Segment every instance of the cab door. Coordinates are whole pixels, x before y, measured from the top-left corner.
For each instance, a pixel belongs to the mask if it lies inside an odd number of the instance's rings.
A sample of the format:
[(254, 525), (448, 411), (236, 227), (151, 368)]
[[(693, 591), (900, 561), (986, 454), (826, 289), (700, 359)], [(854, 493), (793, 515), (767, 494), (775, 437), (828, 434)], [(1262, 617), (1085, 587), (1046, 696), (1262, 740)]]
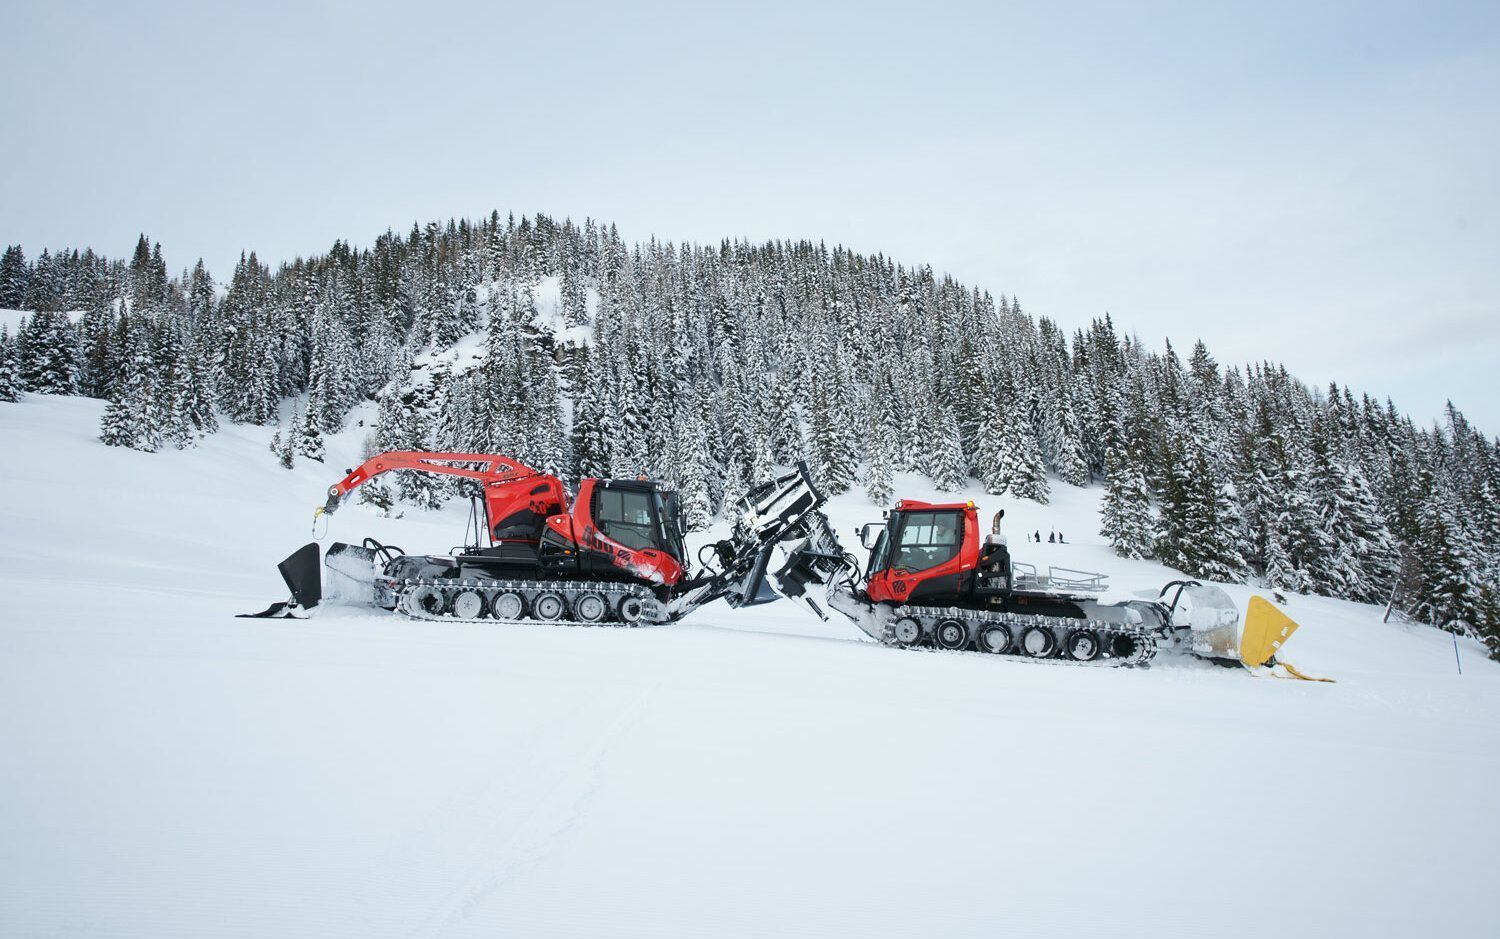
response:
[[(966, 569), (963, 563), (965, 514), (962, 510), (943, 509), (939, 510), (916, 510), (900, 513), (889, 528), (889, 557), (883, 565), (883, 570), (872, 570), (868, 591), (871, 600), (877, 602), (904, 602), (958, 595)], [(877, 554), (882, 546), (877, 544)]]

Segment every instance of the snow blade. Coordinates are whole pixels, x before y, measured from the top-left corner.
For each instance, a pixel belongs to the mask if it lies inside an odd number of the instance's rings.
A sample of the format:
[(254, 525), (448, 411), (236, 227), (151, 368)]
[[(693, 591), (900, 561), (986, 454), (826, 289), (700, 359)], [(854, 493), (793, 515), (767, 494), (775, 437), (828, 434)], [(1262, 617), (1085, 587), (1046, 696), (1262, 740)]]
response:
[(270, 605), (267, 609), (257, 613), (236, 614), (236, 618), (299, 618), (294, 615), (295, 604), (288, 602), (277, 602)]
[(374, 577), (377, 565), (377, 551), (367, 546), (356, 546), (336, 541), (327, 550), (324, 560), (327, 576), (325, 587), (325, 599), (354, 604), (374, 604)]
[(738, 607), (752, 606), (774, 601), (778, 596), (765, 582), (766, 567), (774, 546), (768, 545), (756, 552), (753, 561), (741, 579), (727, 588), (726, 597), (731, 606)]
[(259, 618), (292, 617), (297, 610), (307, 610), (317, 605), (322, 600), (322, 586), (318, 545), (314, 541), (300, 548), (281, 562), (278, 568), (291, 593), (292, 599), (286, 602), (275, 603), (260, 613), (240, 614), (242, 618)]
[(304, 609), (309, 609), (317, 605), (322, 599), (322, 583), (320, 569), (319, 547), (316, 542), (310, 542), (289, 556), (277, 566), (296, 603)]
[(670, 601), (668, 616), (674, 620), (703, 605), (721, 597), (733, 608), (772, 602), (776, 593), (767, 593), (766, 574), (775, 546), (802, 537), (811, 519), (822, 518), (817, 511), (826, 500), (817, 490), (806, 464), (800, 462), (795, 470), (778, 476), (752, 488), (739, 503), (730, 538), (714, 546), (718, 559), (718, 568), (700, 577), (691, 589)]
[(740, 514), (734, 524), (732, 538), (725, 544), (724, 595), (731, 606), (739, 607), (774, 601), (776, 595), (767, 596), (765, 576), (774, 548), (785, 540), (796, 538), (826, 499), (816, 489), (805, 462), (800, 462), (794, 471), (778, 476), (751, 489), (740, 503)]
[(1172, 607), (1172, 626), (1179, 629), (1191, 629), (1192, 653), (1203, 657), (1236, 661), (1253, 668), (1269, 663), (1299, 626), (1287, 615), (1261, 596), (1252, 596), (1243, 621), (1230, 597), (1218, 586), (1189, 582), (1182, 585)]
[(1250, 598), (1240, 645), (1240, 660), (1248, 666), (1258, 666), (1264, 664), (1280, 651), (1286, 641), (1298, 627), (1297, 623), (1270, 602), (1257, 595)]
[(842, 552), (825, 516), (817, 511), (808, 520), (808, 534), (801, 539), (782, 543), (783, 562), (770, 576), (774, 589), (784, 597), (805, 608), (821, 619), (827, 620), (829, 596), (837, 586), (838, 576), (847, 571), (849, 563)]

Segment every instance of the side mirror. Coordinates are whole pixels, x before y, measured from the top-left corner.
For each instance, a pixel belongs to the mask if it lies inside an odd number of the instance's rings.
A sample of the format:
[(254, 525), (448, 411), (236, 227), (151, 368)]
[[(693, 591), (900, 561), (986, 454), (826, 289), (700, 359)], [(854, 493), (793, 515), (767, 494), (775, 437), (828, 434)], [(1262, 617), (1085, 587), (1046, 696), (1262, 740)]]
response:
[[(869, 550), (873, 549), (878, 538), (878, 530), (883, 527), (880, 523), (871, 522), (862, 526), (858, 529), (861, 543), (865, 549)], [(872, 529), (878, 529), (873, 535)]]

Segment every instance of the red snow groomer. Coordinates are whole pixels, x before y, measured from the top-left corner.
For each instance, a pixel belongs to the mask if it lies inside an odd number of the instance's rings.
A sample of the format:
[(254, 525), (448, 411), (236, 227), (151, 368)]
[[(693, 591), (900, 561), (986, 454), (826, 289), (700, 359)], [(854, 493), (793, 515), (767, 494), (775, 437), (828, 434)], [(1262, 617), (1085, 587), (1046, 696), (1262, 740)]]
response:
[(332, 543), (324, 559), (328, 580), (321, 578), (317, 543), (308, 543), (279, 565), (293, 597), (253, 616), (301, 616), (327, 599), (368, 603), (415, 617), (476, 620), (635, 624), (669, 622), (720, 596), (736, 607), (775, 598), (760, 591), (771, 548), (782, 539), (804, 537), (806, 518), (824, 503), (804, 465), (755, 488), (746, 497), (730, 538), (703, 547), (699, 553), (700, 574), (691, 573), (678, 494), (663, 483), (647, 479), (582, 479), (572, 495), (561, 479), (504, 456), (472, 453), (393, 451), (374, 456), (329, 489), (328, 499), (314, 515), (332, 514), (353, 490), (382, 474), (400, 469), (472, 479), (481, 492), (474, 499), (470, 543), (449, 555), (411, 555), (367, 537), (361, 545)]
[(975, 503), (933, 503), (901, 499), (881, 523), (869, 523), (860, 529), (861, 541), (870, 552), (865, 570), (846, 552), (821, 512), (813, 512), (802, 526), (808, 535), (782, 540), (783, 558), (769, 578), (777, 591), (827, 620), (830, 608), (851, 619), (867, 636), (902, 648), (922, 645), (1096, 665), (1143, 665), (1152, 659), (1163, 642), (1204, 658), (1253, 667), (1276, 664), (1275, 655), (1298, 625), (1261, 597), (1253, 597), (1243, 622), (1230, 598), (1221, 588), (1192, 581), (1172, 581), (1152, 600), (1099, 601), (1108, 583), (1102, 574), (1053, 567), (1044, 573), (1013, 558), (999, 531), (1003, 510), (996, 515), (990, 532), (982, 538)]

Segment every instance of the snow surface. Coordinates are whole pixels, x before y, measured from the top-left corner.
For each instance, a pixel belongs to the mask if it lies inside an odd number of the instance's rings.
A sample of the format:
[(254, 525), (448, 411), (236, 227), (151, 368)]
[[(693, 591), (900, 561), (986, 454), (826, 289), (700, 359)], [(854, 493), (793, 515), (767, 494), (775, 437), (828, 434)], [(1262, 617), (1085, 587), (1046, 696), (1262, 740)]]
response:
[[(403, 379), (415, 385), (429, 384), (436, 373), (460, 374), (481, 364), (487, 353), (487, 334), (481, 329), (463, 336), (451, 345), (436, 347), (430, 345), (414, 358), (412, 375)], [(536, 314), (531, 321), (532, 325), (544, 333), (549, 333), (557, 344), (586, 345), (593, 341), (593, 326), (568, 326), (563, 314), (560, 277), (550, 276), (541, 279), (532, 289)], [(591, 317), (597, 309), (599, 296), (594, 288), (585, 288), (585, 307)], [(480, 297), (487, 305), (492, 299), (492, 284), (480, 288)]]
[[(1336, 685), (1274, 680), (1176, 658), (1135, 670), (1077, 669), (980, 656), (897, 651), (863, 641), (851, 625), (819, 622), (786, 602), (738, 612), (716, 605), (675, 626), (636, 630), (417, 623), (381, 613), (330, 609), (309, 622), (232, 619), (284, 596), (273, 564), (309, 538), (312, 509), (356, 453), (365, 427), (331, 438), (329, 462), (282, 470), (266, 448), (271, 429), (228, 426), (196, 450), (145, 455), (96, 443), (101, 401), (35, 397), (0, 409), (0, 582), (7, 597), (0, 627), (0, 934), (146, 936), (500, 936), (1493, 935), (1500, 755), (1500, 670), (1465, 643), (1460, 677), (1449, 637), (1425, 628), (1380, 624), (1377, 608), (1294, 596), (1286, 609), (1303, 624), (1285, 657)], [(1052, 506), (1006, 503), (1012, 547), (1019, 560), (1109, 571), (1119, 594), (1152, 590), (1172, 575), (1158, 565), (1114, 559), (1094, 532), (1097, 493), (1056, 485)], [(462, 539), (464, 508), (387, 519), (352, 504), (335, 516), (324, 542), (373, 535), (413, 550), (443, 550)], [(880, 511), (853, 493), (830, 507), (841, 538)], [(1026, 545), (1024, 528), (1063, 528), (1070, 545)], [(899, 494), (932, 496), (920, 481), (901, 478)], [(971, 491), (987, 517), (999, 501)]]
[[(592, 342), (594, 334), (592, 325), (568, 326), (563, 313), (562, 292), (562, 280), (556, 276), (548, 276), (540, 279), (533, 289), (533, 296), (536, 312), (533, 322), (538, 328), (551, 332), (558, 343), (577, 345), (587, 345)], [(584, 303), (588, 323), (594, 322), (600, 299), (597, 289), (587, 286), (584, 291)]]
[[(28, 311), (9, 309), (0, 309), (0, 328), (4, 329), (9, 336), (15, 337), (18, 333), (23, 322), (29, 319), (35, 315), (34, 311)], [(69, 320), (76, 323), (82, 318), (86, 311), (82, 310), (73, 310), (65, 313)]]

